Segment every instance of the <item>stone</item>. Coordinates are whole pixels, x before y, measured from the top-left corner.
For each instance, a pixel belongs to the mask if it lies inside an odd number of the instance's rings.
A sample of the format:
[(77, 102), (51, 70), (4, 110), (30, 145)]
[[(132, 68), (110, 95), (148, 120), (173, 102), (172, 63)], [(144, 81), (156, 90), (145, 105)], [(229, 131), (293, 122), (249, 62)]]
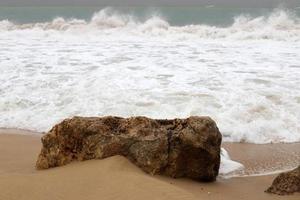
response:
[(71, 119), (66, 119), (52, 128), (47, 134), (42, 137), (42, 148), (36, 164), (36, 169), (45, 169), (65, 165), (73, 161), (81, 161), (93, 159), (102, 159), (113, 156), (118, 155), (124, 156), (144, 171), (152, 175), (157, 174), (166, 175), (175, 178), (185, 177), (201, 181), (214, 181), (218, 174), (220, 163), (220, 150), (222, 137), (216, 124), (210, 117), (190, 117), (186, 119), (162, 120), (151, 119), (144, 117), (138, 117), (124, 118), (107, 116), (102, 118), (92, 117), (75, 117)]
[(266, 191), (267, 193), (271, 193), (281, 195), (287, 195), (292, 194), (296, 192), (300, 192), (300, 165), (299, 167), (289, 172), (279, 174), (274, 180), (271, 186)]

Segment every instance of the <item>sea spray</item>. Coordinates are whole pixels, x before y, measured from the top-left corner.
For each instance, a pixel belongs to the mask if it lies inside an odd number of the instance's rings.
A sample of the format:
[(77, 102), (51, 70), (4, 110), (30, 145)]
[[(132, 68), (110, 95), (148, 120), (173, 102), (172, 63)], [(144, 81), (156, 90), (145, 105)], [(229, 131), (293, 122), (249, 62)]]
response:
[(299, 41), (300, 39), (300, 19), (296, 14), (288, 10), (276, 9), (268, 15), (255, 17), (245, 14), (240, 15), (235, 17), (233, 24), (225, 27), (219, 26), (215, 26), (204, 24), (189, 24), (181, 26), (173, 26), (158, 14), (156, 15), (152, 15), (144, 21), (133, 15), (127, 14), (122, 14), (111, 8), (106, 8), (94, 14), (90, 20), (76, 19), (66, 19), (59, 17), (49, 22), (38, 23), (16, 24), (6, 20), (0, 21), (0, 31), (18, 31), (26, 29), (33, 29), (36, 31), (50, 31), (48, 30), (64, 31), (66, 34), (71, 33), (72, 35), (72, 30), (84, 29), (83, 32), (90, 31), (94, 32), (95, 35), (99, 35), (99, 31), (108, 30), (110, 35), (117, 35), (121, 33), (126, 34), (142, 34), (147, 37), (160, 33), (159, 35), (166, 38), (181, 39), (183, 38), (188, 39), (223, 39), (246, 40), (260, 40)]

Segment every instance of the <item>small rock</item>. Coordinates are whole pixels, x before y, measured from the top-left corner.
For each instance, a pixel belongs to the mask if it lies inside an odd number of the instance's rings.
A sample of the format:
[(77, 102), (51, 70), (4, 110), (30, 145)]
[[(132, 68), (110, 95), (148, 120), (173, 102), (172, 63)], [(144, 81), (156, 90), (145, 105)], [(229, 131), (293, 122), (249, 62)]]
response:
[(289, 172), (279, 174), (275, 179), (272, 184), (266, 191), (267, 193), (271, 193), (281, 195), (287, 195), (292, 194), (296, 192), (300, 192), (300, 165), (299, 167)]

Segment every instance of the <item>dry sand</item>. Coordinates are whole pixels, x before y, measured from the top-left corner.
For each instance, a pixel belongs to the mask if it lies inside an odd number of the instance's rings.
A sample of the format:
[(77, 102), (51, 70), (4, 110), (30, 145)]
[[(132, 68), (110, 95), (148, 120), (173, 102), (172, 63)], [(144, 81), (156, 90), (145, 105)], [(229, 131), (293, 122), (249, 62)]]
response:
[[(244, 200), (249, 199), (253, 200), (282, 199), (300, 199), (300, 194), (281, 197), (264, 193), (264, 191), (271, 183), (275, 175), (252, 177), (245, 177), (226, 179), (219, 178), (217, 182), (213, 183), (201, 183), (185, 179), (175, 179), (159, 176), (151, 176), (146, 174), (123, 157), (119, 156), (113, 157), (103, 160), (94, 160), (82, 162), (75, 162), (65, 166), (48, 170), (40, 171), (36, 171), (34, 167), (36, 159), (41, 147), (40, 136), (36, 135), (16, 135), (11, 133), (24, 133), (23, 131), (9, 130), (0, 130), (0, 174), (0, 200), (94, 200), (119, 199), (124, 200), (128, 199), (132, 200), (137, 199), (141, 200), (164, 199), (178, 199), (182, 200), (189, 199), (210, 199), (217, 200), (235, 199)], [(300, 152), (300, 144), (257, 145), (247, 144), (230, 144), (228, 143), (224, 145), (233, 158), (245, 163), (246, 167), (246, 173), (258, 171), (280, 163), (280, 165), (290, 166), (300, 162), (299, 158)]]

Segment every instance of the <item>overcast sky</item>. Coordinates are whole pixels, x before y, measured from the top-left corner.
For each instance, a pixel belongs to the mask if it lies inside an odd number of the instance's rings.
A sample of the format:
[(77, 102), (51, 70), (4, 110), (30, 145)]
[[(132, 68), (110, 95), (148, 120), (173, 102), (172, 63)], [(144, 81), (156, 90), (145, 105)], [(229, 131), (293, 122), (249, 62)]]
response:
[(154, 6), (167, 5), (179, 6), (186, 5), (186, 6), (193, 5), (201, 5), (199, 6), (213, 4), (218, 6), (222, 6), (257, 7), (274, 7), (278, 5), (283, 3), (286, 7), (296, 7), (300, 6), (300, 0), (0, 0), (0, 6), (45, 6), (49, 5), (58, 6), (62, 5), (77, 6), (104, 6), (123, 5), (127, 6), (142, 5)]

